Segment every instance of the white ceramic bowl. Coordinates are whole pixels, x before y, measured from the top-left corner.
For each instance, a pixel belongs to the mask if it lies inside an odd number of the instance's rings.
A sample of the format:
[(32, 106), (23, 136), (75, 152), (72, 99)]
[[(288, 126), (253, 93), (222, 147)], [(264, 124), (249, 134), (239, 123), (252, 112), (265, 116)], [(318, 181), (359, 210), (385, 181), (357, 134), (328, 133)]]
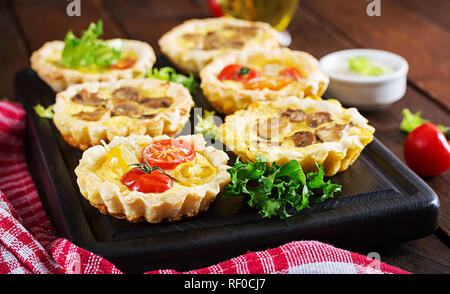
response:
[[(402, 98), (405, 94), (407, 81), (408, 65), (407, 61), (399, 55), (386, 51), (371, 49), (349, 49), (335, 52), (327, 55), (320, 59), (320, 65), (322, 69), (330, 78), (330, 83), (325, 95), (328, 97), (336, 99), (348, 106), (354, 106), (362, 110), (379, 110)], [(378, 76), (350, 75), (340, 72), (344, 62), (348, 64), (347, 58), (358, 56), (366, 57), (374, 62), (386, 65), (392, 70), (385, 74)]]

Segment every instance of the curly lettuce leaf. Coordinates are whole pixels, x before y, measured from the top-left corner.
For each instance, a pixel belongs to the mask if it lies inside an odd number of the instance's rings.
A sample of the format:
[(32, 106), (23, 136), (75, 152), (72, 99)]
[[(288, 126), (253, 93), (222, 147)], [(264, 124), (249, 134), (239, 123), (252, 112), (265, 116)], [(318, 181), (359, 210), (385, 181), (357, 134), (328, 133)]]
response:
[(65, 38), (65, 45), (62, 53), (61, 64), (66, 67), (71, 68), (88, 68), (92, 70), (99, 70), (107, 68), (117, 63), (121, 56), (123, 45), (121, 41), (108, 42), (98, 39), (99, 36), (103, 34), (103, 22), (99, 20), (97, 24), (91, 23), (88, 29), (82, 33), (81, 38), (77, 38), (72, 31), (68, 32)]
[(225, 188), (225, 197), (231, 197), (239, 195), (244, 195), (249, 196), (248, 202), (249, 206), (258, 209), (258, 213), (265, 218), (269, 218), (277, 215), (281, 218), (287, 218), (291, 216), (287, 211), (288, 207), (292, 207), (299, 211), (309, 206), (310, 201), (315, 202), (320, 202), (333, 197), (335, 192), (341, 191), (341, 186), (324, 180), (324, 172), (320, 164), (317, 164), (318, 171), (305, 175), (298, 161), (292, 160), (281, 166), (275, 163), (269, 164), (265, 159), (258, 157), (255, 162), (243, 163), (237, 158), (235, 165), (228, 170), (231, 177), (230, 183)]
[(144, 77), (163, 80), (177, 83), (181, 84), (186, 87), (189, 91), (192, 97), (195, 97), (197, 86), (198, 88), (198, 83), (192, 73), (189, 73), (189, 76), (184, 75), (176, 72), (174, 68), (166, 66), (168, 67), (156, 68), (152, 68)]

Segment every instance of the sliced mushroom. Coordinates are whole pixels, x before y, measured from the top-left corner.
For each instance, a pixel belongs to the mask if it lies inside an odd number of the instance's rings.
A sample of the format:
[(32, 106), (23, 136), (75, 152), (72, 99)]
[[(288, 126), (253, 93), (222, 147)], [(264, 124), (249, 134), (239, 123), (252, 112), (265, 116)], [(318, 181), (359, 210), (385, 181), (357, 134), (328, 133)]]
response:
[(99, 98), (97, 93), (91, 93), (84, 89), (71, 98), (72, 101), (76, 103), (82, 104), (88, 106), (99, 106), (103, 104), (104, 104), (105, 100), (100, 98)]
[(312, 132), (308, 131), (300, 131), (295, 133), (287, 138), (292, 139), (296, 147), (305, 147), (313, 144), (316, 142), (316, 138), (315, 136)]
[(112, 92), (112, 97), (115, 98), (119, 99), (135, 101), (139, 101), (140, 97), (139, 91), (137, 89), (130, 87), (122, 87), (117, 89)]
[(90, 112), (82, 111), (74, 115), (76, 117), (83, 120), (88, 121), (97, 121), (101, 119), (108, 111), (107, 109), (103, 108), (99, 108), (95, 110)]
[(201, 34), (191, 33), (186, 33), (182, 35), (182, 37), (183, 39), (195, 42), (199, 41), (202, 37), (202, 35)]
[(331, 114), (327, 112), (315, 112), (317, 113), (312, 113), (307, 116), (307, 125), (314, 128), (321, 125), (332, 121)]
[(208, 32), (205, 36), (203, 46), (203, 50), (212, 50), (222, 48), (229, 48), (238, 49), (242, 48), (245, 44), (245, 40), (254, 35), (258, 32), (252, 28), (248, 27), (242, 27), (228, 26), (223, 29), (233, 32), (229, 36), (219, 35), (216, 31)]
[(112, 99), (108, 101), (110, 102), (109, 107), (111, 110), (111, 115), (114, 116), (125, 116), (133, 118), (138, 118), (142, 115), (142, 111), (136, 103), (128, 100), (118, 99)]
[(288, 118), (291, 122), (300, 122), (304, 121), (307, 117), (307, 114), (301, 110), (299, 109), (290, 109), (290, 108), (281, 112), (281, 116), (284, 117)]
[(222, 29), (233, 31), (237, 33), (241, 36), (245, 36), (247, 38), (253, 37), (258, 33), (259, 29), (258, 27), (252, 26), (238, 26), (228, 25), (230, 26), (226, 26)]
[(237, 38), (235, 39), (231, 39), (227, 44), (228, 46), (227, 47), (235, 49), (239, 49), (243, 47), (245, 43), (243, 42), (245, 41), (240, 40)]
[(331, 142), (340, 140), (344, 135), (346, 129), (352, 125), (350, 124), (337, 124), (330, 127), (326, 127), (315, 130), (315, 134), (321, 141), (326, 142)]
[(173, 102), (173, 98), (169, 97), (147, 98), (149, 97), (145, 98), (144, 98), (139, 101), (140, 104), (146, 107), (153, 108), (167, 108), (171, 106)]
[(262, 119), (258, 119), (256, 124), (255, 126), (259, 137), (270, 140), (272, 138), (276, 137), (281, 133), (282, 129), (288, 125), (288, 121), (284, 119), (281, 119), (277, 117), (270, 117), (272, 118)]
[(208, 32), (205, 37), (204, 39), (203, 46), (203, 50), (214, 50), (220, 48), (221, 46), (220, 38), (218, 37), (216, 32)]

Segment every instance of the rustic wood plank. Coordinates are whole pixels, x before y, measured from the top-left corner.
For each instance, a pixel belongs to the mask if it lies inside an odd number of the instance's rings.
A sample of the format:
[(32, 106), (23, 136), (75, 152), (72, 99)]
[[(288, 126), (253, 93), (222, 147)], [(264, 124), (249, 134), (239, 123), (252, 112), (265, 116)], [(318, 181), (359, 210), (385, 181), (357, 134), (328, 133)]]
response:
[(437, 24), (450, 31), (450, 19), (449, 15), (450, 9), (450, 1), (446, 0), (434, 0), (432, 6), (429, 1), (417, 0), (396, 0), (400, 3), (407, 9), (410, 9), (423, 16), (427, 18), (428, 20)]
[[(446, 125), (450, 125), (450, 119), (449, 112), (422, 94), (413, 87), (408, 86), (404, 98), (391, 105), (386, 109), (380, 112), (362, 113), (376, 129), (375, 135), (398, 157), (403, 161), (403, 144), (407, 136), (398, 129), (402, 118), (401, 112), (403, 108), (409, 108), (412, 112), (421, 111), (424, 118), (432, 119), (436, 123), (440, 123)], [(297, 12), (289, 28), (293, 37), (292, 48), (300, 49), (310, 52), (318, 58), (328, 53), (338, 50), (353, 48), (357, 46), (352, 40), (330, 25), (325, 25), (322, 20), (303, 6)], [(424, 179), (439, 196), (441, 203), (441, 227), (446, 233), (450, 232), (450, 211), (449, 207), (450, 197), (448, 189), (448, 184), (450, 181), (450, 172), (448, 171), (440, 176)]]
[(447, 96), (450, 92), (450, 70), (450, 32), (419, 14), (394, 1), (382, 1), (381, 16), (369, 17), (366, 12), (367, 1), (354, 0), (340, 1), (327, 0), (321, 1), (304, 0), (301, 5), (306, 6), (322, 17), (325, 22), (334, 26), (361, 46), (369, 48), (383, 49), (397, 53), (406, 58), (410, 65), (409, 78), (421, 89), (426, 92), (434, 99), (446, 107), (450, 109), (450, 100)]
[(33, 51), (41, 47), (45, 42), (55, 40), (63, 40), (67, 32), (71, 30), (78, 35), (89, 26), (91, 22), (103, 21), (104, 31), (102, 38), (108, 39), (123, 36), (121, 28), (114, 23), (109, 14), (103, 8), (103, 2), (98, 0), (88, 1), (81, 1), (81, 16), (75, 16), (71, 17), (66, 14), (66, 7), (68, 2), (64, 1), (44, 0), (39, 1), (27, 0), (17, 0), (13, 2), (13, 8), (22, 27), (29, 44), (30, 50)]
[(14, 79), (16, 72), (27, 67), (28, 63), (27, 50), (19, 31), (16, 27), (13, 19), (8, 9), (6, 1), (4, 0), (0, 2), (0, 45), (0, 56), (3, 56), (2, 61), (2, 65), (0, 69), (0, 98), (5, 97), (12, 100), (14, 99)]
[(366, 255), (371, 252), (375, 252), (379, 254), (381, 261), (393, 266), (409, 271), (415, 274), (450, 274), (450, 249), (434, 235), (424, 238), (391, 246), (387, 246), (383, 248), (378, 248), (371, 251), (359, 252), (361, 254)]

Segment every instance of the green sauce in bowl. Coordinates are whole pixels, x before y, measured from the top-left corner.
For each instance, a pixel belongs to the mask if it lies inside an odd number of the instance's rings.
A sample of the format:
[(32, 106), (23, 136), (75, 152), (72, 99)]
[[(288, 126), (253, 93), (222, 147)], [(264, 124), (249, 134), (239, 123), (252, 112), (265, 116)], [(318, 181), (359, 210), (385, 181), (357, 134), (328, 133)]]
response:
[(378, 76), (383, 75), (389, 72), (387, 69), (380, 66), (375, 65), (369, 58), (365, 57), (357, 56), (359, 57), (352, 57), (348, 58), (349, 71), (363, 75), (370, 76)]

